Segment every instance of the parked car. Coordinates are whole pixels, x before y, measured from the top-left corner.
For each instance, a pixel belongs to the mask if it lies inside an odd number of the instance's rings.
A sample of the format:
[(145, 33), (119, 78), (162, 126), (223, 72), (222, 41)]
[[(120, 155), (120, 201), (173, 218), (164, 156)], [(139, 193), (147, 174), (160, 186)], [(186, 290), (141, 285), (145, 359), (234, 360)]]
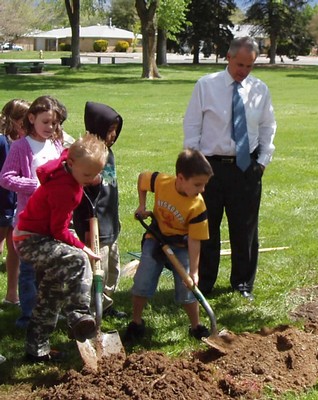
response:
[(1, 47), (2, 50), (7, 50), (22, 51), (23, 49), (24, 48), (20, 46), (15, 44), (10, 43), (6, 42), (8, 43), (4, 43)]

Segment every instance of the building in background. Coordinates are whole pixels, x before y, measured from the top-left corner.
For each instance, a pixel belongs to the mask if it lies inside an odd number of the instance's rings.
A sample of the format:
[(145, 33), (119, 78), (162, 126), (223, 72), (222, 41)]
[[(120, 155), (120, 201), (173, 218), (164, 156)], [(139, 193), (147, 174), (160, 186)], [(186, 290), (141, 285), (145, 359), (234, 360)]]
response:
[[(118, 41), (126, 41), (129, 43), (130, 47), (128, 51), (132, 50), (132, 45), (136, 40), (138, 45), (140, 45), (141, 37), (139, 33), (136, 38), (133, 32), (111, 26), (103, 25), (96, 25), (94, 26), (80, 27), (80, 52), (94, 52), (93, 45), (96, 40), (104, 39), (108, 41), (108, 51), (112, 51), (116, 45)], [(25, 50), (46, 51), (59, 51), (61, 43), (67, 44), (71, 44), (71, 38), (72, 36), (71, 27), (56, 29), (44, 32), (37, 32), (26, 35), (18, 40), (20, 45), (22, 45)]]

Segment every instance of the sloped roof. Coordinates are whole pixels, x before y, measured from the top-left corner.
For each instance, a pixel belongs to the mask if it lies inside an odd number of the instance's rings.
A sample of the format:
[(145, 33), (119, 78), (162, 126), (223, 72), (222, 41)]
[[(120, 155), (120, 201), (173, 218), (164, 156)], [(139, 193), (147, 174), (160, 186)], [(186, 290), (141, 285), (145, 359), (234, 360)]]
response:
[[(100, 25), (94, 25), (96, 26), (80, 27), (80, 38), (98, 38), (121, 39), (134, 39), (134, 36), (133, 32), (126, 30), (117, 28), (112, 26)], [(68, 38), (72, 37), (71, 27), (55, 29), (49, 31), (43, 32), (39, 32), (26, 35), (27, 36), (36, 38), (55, 39), (59, 39)], [(142, 37), (138, 34), (138, 38)]]
[(229, 28), (235, 38), (250, 36), (256, 38), (262, 38), (266, 37), (264, 31), (261, 27), (253, 25), (249, 25), (248, 24), (244, 25), (233, 25), (235, 26), (231, 28)]

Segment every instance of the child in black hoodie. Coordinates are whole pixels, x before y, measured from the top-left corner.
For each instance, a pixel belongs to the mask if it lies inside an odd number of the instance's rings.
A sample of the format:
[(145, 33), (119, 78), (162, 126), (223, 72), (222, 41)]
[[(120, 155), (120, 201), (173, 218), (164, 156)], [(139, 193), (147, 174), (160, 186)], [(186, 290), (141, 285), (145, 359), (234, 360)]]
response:
[(114, 154), (111, 147), (118, 138), (122, 128), (123, 120), (121, 116), (112, 108), (104, 104), (92, 102), (87, 102), (85, 106), (84, 118), (86, 131), (96, 135), (104, 141), (109, 150), (107, 162), (101, 174), (101, 182), (95, 186), (86, 186), (81, 203), (74, 212), (73, 217), (73, 222), (76, 233), (84, 243), (88, 243), (89, 237), (89, 219), (94, 216), (98, 218), (100, 246), (101, 266), (104, 271), (103, 312), (104, 317), (110, 316), (120, 318), (125, 318), (127, 314), (114, 308), (112, 296), (118, 285), (120, 274), (120, 260), (117, 239), (120, 231), (118, 191)]

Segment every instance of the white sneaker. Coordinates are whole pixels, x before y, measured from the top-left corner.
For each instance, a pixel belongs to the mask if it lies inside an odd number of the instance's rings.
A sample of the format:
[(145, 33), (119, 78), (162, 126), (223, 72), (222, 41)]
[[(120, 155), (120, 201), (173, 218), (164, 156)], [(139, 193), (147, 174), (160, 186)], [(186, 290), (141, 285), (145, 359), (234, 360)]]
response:
[(6, 360), (6, 358), (0, 354), (0, 364), (4, 363)]

